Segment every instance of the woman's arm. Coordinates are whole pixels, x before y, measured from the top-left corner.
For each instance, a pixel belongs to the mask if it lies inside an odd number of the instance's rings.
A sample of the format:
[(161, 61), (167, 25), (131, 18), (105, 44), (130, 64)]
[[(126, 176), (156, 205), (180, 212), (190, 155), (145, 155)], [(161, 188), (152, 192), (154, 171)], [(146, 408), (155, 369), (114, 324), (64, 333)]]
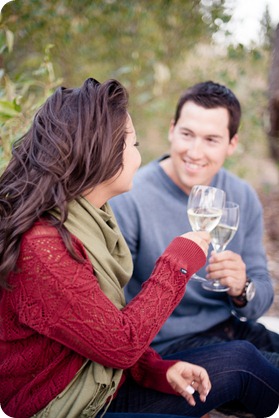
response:
[(150, 278), (144, 285), (142, 290), (135, 299), (122, 310), (117, 309), (101, 290), (91, 264), (86, 255), (83, 246), (75, 240), (76, 252), (85, 259), (84, 264), (79, 263), (70, 256), (59, 235), (31, 236), (23, 239), (17, 273), (13, 274), (15, 308), (21, 321), (29, 328), (59, 342), (85, 357), (109, 367), (128, 369), (139, 359), (183, 295), (185, 290), (185, 285), (193, 271), (205, 262), (205, 255), (198, 245), (191, 241), (183, 238), (178, 238), (173, 241), (158, 261)]
[(149, 347), (134, 366), (129, 370), (134, 380), (138, 382), (142, 386), (150, 388), (166, 393), (180, 395), (184, 397), (191, 405), (195, 405), (195, 401), (192, 395), (197, 390), (200, 394), (200, 399), (204, 402), (211, 388), (209, 377), (205, 369), (194, 364), (183, 361), (173, 360), (163, 360), (158, 353)]

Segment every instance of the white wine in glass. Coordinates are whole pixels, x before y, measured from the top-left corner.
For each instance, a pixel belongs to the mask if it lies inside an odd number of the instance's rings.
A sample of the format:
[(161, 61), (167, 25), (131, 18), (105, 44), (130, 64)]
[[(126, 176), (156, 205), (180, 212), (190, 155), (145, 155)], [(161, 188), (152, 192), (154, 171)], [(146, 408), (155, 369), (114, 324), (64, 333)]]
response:
[[(227, 202), (223, 210), (223, 213), (219, 223), (211, 232), (212, 241), (211, 242), (214, 249), (217, 253), (221, 252), (225, 250), (228, 244), (233, 238), (238, 228), (239, 222), (239, 205), (233, 202)], [(224, 292), (229, 290), (229, 287), (221, 284), (219, 280), (208, 281), (202, 285), (204, 289), (213, 291), (218, 292)]]
[[(225, 203), (225, 192), (221, 189), (213, 187), (201, 185), (195, 185), (191, 190), (189, 197), (187, 209), (188, 218), (193, 231), (206, 231), (211, 232), (216, 226), (220, 220), (222, 215), (222, 211)], [(190, 278), (200, 281), (208, 281), (205, 279), (195, 274)]]
[(189, 221), (194, 232), (195, 231), (208, 231), (208, 232), (212, 231), (219, 222), (221, 218), (222, 212), (222, 210), (217, 208), (196, 208), (194, 209), (189, 209), (188, 211), (188, 215)]

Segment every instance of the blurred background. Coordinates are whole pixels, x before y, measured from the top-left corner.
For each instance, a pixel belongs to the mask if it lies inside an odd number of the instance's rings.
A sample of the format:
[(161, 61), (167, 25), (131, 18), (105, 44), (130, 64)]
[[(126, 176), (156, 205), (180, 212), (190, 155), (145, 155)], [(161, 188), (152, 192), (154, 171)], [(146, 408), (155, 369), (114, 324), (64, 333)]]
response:
[(276, 308), (279, 315), (279, 222), (278, 218), (279, 198), (279, 31), (279, 4), (278, 0), (118, 0), (12, 0), (2, 7), (0, 25), (0, 168), (1, 171), (10, 157), (11, 144), (26, 131), (36, 110), (59, 84), (68, 87), (80, 86), (86, 77), (93, 77), (102, 82), (109, 78), (116, 78), (126, 86), (130, 95), (130, 110), (136, 129), (144, 164), (168, 150), (168, 130), (177, 100), (183, 90), (194, 83), (210, 79), (228, 86), (235, 92), (242, 105), (243, 113), (238, 151), (226, 164), (229, 169), (248, 181), (256, 188), (265, 208), (266, 240), (270, 268), (274, 273), (277, 290)]

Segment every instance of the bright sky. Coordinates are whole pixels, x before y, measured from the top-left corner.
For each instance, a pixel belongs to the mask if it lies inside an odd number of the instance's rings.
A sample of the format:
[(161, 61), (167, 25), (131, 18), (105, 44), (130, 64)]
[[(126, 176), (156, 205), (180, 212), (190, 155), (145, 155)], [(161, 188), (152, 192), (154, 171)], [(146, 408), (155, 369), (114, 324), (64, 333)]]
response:
[[(231, 21), (228, 25), (228, 29), (233, 33), (233, 43), (240, 43), (247, 45), (251, 42), (255, 41), (256, 43), (260, 38), (260, 21), (267, 5), (268, 7), (272, 23), (276, 25), (279, 23), (279, 0), (227, 0), (227, 4), (231, 6), (234, 11)], [(220, 39), (222, 42), (222, 37)]]
[(10, 1), (12, 0), (0, 0), (0, 13), (4, 5)]

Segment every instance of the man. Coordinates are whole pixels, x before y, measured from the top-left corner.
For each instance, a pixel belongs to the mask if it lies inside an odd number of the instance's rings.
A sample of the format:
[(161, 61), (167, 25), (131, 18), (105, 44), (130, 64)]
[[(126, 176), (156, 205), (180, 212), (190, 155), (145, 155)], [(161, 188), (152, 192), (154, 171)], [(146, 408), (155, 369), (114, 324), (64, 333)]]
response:
[(279, 335), (272, 333), (255, 321), (269, 309), (273, 301), (274, 292), (267, 268), (266, 256), (263, 246), (263, 224), (262, 207), (254, 190), (245, 182), (223, 168), (225, 160), (235, 152), (238, 142), (238, 130), (241, 114), (241, 108), (238, 100), (229, 88), (210, 81), (195, 85), (184, 92), (180, 98), (169, 131), (170, 153), (140, 169), (135, 177), (133, 189), (129, 192), (112, 199), (111, 204), (120, 226), (132, 253), (134, 264), (133, 277), (125, 290), (128, 301), (137, 294), (154, 267), (155, 261), (174, 237), (191, 229), (187, 216), (188, 195), (195, 184), (209, 185), (223, 189), (226, 193), (226, 199), (240, 204), (240, 221), (238, 230), (226, 250), (221, 253), (212, 253), (208, 260), (208, 265), (197, 273), (209, 280), (220, 279), (222, 284), (229, 286), (229, 290), (224, 293), (211, 292), (203, 289), (200, 282), (192, 279), (188, 284), (184, 298), (153, 341), (153, 347), (163, 355), (178, 352), (186, 348), (237, 339), (247, 339), (260, 349), (279, 368)]

